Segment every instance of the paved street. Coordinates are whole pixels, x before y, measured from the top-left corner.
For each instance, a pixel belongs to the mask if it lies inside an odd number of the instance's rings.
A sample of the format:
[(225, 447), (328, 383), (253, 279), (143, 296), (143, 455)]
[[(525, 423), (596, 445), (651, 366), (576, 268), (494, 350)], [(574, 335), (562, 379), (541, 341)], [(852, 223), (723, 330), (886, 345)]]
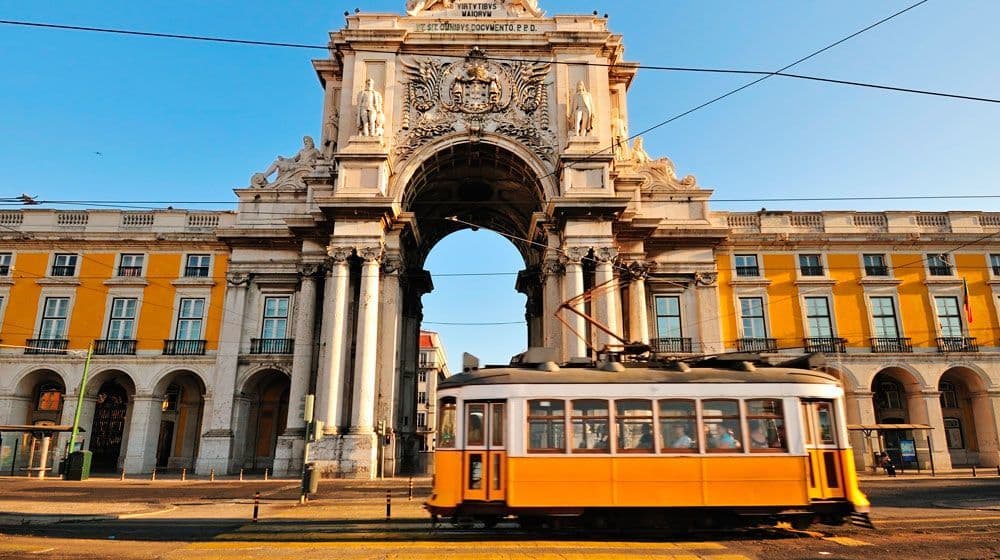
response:
[[(862, 482), (876, 506), (872, 515), (878, 530), (819, 526), (804, 532), (781, 528), (676, 535), (643, 533), (588, 534), (574, 533), (526, 533), (507, 523), (492, 530), (462, 530), (447, 526), (433, 530), (419, 504), (429, 489), (427, 479), (415, 481), (413, 501), (408, 499), (407, 480), (365, 482), (325, 480), (317, 497), (304, 507), (297, 504), (298, 485), (293, 481), (120, 481), (107, 479), (73, 482), (0, 478), (0, 558), (226, 559), (291, 558), (298, 560), (338, 558), (588, 559), (630, 557), (731, 560), (744, 559), (808, 559), (934, 558), (967, 559), (1000, 558), (1000, 478), (995, 476), (960, 479), (904, 477)], [(261, 491), (260, 521), (252, 522), (253, 494)], [(393, 493), (391, 521), (385, 519), (385, 490)]]

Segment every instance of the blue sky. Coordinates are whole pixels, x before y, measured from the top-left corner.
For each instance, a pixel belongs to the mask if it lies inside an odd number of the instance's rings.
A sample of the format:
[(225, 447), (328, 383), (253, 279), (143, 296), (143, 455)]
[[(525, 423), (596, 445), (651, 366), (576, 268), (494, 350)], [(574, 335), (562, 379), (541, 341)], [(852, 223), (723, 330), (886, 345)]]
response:
[[(223, 45), (0, 26), (0, 163), (4, 170), (0, 198), (25, 192), (52, 200), (162, 200), (199, 208), (183, 202), (233, 200), (232, 191), (280, 154), (294, 154), (304, 133), (319, 137), (322, 95), (309, 61), (323, 51)], [(645, 136), (648, 152), (671, 157), (681, 174), (692, 173), (720, 199), (814, 196), (996, 194), (997, 154), (1000, 149), (1000, 106), (774, 78)], [(624, 35), (628, 58), (645, 64), (773, 70), (893, 13), (913, 2), (856, 0), (813, 2), (792, 1), (540, 0), (548, 13), (607, 12), (612, 30)], [(994, 23), (1000, 20), (1000, 3), (992, 0), (934, 0), (795, 68), (798, 73), (987, 97), (1000, 97), (1000, 46)], [(328, 31), (342, 27), (344, 10), (401, 11), (405, 0), (351, 1), (51, 1), (0, 4), (0, 18), (324, 45)], [(437, 291), (424, 298), (427, 322), (516, 321), (523, 319), (523, 297), (514, 292), (514, 275), (482, 277), (436, 277)], [(630, 92), (631, 131), (642, 130), (752, 79), (746, 77), (648, 71), (641, 71)], [(449, 236), (432, 253), (427, 267), (432, 273), (513, 272), (522, 267), (511, 244), (483, 230)], [(466, 350), (493, 364), (524, 348), (524, 327), (427, 327), (441, 332), (453, 365)], [(719, 210), (792, 209), (1000, 209), (1000, 199), (946, 200), (715, 203)]]

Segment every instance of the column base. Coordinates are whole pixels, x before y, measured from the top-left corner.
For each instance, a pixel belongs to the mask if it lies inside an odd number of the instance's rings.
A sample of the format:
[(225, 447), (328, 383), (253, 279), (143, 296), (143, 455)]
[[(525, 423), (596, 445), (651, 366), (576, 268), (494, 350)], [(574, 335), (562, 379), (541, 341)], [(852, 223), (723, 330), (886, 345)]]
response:
[(278, 437), (276, 447), (273, 468), (274, 477), (296, 477), (301, 474), (305, 441), (304, 434), (297, 435), (291, 434), (286, 434)]
[(375, 479), (378, 473), (377, 456), (377, 436), (373, 433), (366, 434), (348, 434), (332, 437), (325, 437), (320, 441), (311, 443), (308, 461), (318, 468), (323, 478)]
[(228, 475), (234, 467), (232, 463), (232, 453), (233, 435), (231, 431), (224, 430), (205, 433), (201, 439), (195, 471), (198, 475), (209, 475), (214, 470), (216, 476)]

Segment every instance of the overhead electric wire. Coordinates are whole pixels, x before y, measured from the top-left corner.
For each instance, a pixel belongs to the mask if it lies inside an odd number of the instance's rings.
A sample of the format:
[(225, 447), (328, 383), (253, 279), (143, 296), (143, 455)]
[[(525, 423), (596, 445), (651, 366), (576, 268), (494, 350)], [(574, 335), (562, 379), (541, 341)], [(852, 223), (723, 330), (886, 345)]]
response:
[[(686, 112), (677, 118), (706, 106), (771, 77), (778, 76), (787, 78), (932, 96), (993, 103), (1000, 103), (998, 99), (928, 90), (805, 75), (783, 73), (788, 69), (929, 1), (922, 0), (775, 71), (675, 66), (561, 61), (491, 56), (483, 56), (486, 60), (535, 63), (540, 62), (578, 66), (588, 66), (612, 68), (624, 66), (641, 70), (746, 75), (758, 75), (760, 78)], [(272, 47), (320, 50), (330, 50), (330, 45), (321, 45), (240, 39), (212, 36), (140, 31), (135, 30), (12, 20), (0, 20), (0, 24), (6, 25), (61, 30), (91, 32), (133, 36)], [(463, 59), (467, 56), (437, 51), (417, 51), (411, 50), (399, 54), (444, 57)], [(351, 48), (356, 52), (364, 52), (381, 54), (398, 52), (393, 50)], [(648, 132), (662, 126), (665, 122), (644, 131)]]

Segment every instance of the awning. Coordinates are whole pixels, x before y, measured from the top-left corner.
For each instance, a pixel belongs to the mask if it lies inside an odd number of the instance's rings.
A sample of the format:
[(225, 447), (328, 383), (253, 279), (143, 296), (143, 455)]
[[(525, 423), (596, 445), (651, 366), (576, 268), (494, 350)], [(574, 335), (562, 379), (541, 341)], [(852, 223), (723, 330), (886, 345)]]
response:
[(932, 426), (924, 424), (864, 424), (860, 425), (848, 425), (847, 428), (852, 431), (876, 431), (899, 430), (930, 430), (934, 429)]

